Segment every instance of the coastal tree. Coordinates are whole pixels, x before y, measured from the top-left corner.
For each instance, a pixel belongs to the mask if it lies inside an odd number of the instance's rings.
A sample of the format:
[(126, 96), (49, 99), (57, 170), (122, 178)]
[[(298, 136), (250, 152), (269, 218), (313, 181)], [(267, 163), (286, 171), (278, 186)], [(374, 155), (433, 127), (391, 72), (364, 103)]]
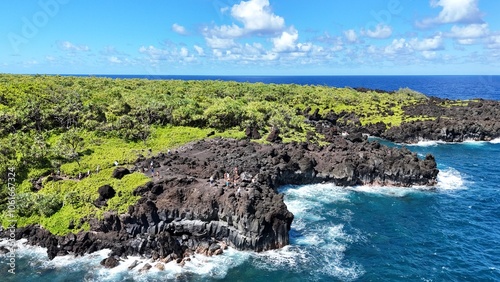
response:
[(66, 159), (70, 161), (77, 161), (78, 164), (80, 164), (79, 161), (80, 158), (79, 151), (83, 149), (84, 145), (84, 140), (81, 136), (82, 133), (80, 129), (76, 128), (71, 128), (71, 129), (63, 133), (61, 137), (56, 146), (57, 150), (58, 150), (57, 154), (61, 157)]

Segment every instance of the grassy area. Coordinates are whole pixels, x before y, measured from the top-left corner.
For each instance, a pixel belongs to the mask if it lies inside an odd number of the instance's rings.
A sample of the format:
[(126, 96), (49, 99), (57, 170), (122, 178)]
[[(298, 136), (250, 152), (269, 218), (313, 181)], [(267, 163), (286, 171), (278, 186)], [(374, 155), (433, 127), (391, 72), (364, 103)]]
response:
[[(18, 226), (23, 226), (29, 224), (39, 224), (47, 229), (54, 234), (63, 235), (72, 232), (76, 233), (89, 227), (87, 223), (82, 226), (78, 226), (81, 219), (86, 219), (92, 217), (102, 218), (103, 212), (112, 210), (121, 213), (125, 213), (130, 205), (135, 204), (139, 197), (132, 194), (133, 190), (141, 185), (145, 185), (150, 179), (140, 173), (135, 173), (125, 176), (120, 180), (110, 177), (114, 168), (108, 168), (101, 171), (81, 180), (64, 180), (55, 182), (51, 181), (45, 182), (44, 188), (37, 193), (24, 193), (19, 195), (19, 204), (22, 211), (25, 205), (32, 205), (25, 208), (34, 213), (22, 216), (18, 216)], [(115, 189), (117, 195), (106, 203), (109, 205), (101, 210), (92, 204), (99, 196), (97, 189), (104, 185), (109, 185)], [(40, 207), (37, 207), (37, 202), (45, 198), (49, 198), (62, 204), (62, 207), (53, 214), (44, 214)], [(69, 229), (70, 222), (72, 222), (79, 228)], [(6, 214), (3, 214), (2, 223), (6, 225)]]
[[(93, 132), (85, 132), (84, 137), (84, 154), (79, 161), (66, 163), (61, 166), (61, 174), (74, 179), (55, 181), (45, 181), (43, 189), (36, 193), (32, 191), (32, 180), (46, 174), (51, 168), (34, 168), (29, 171), (28, 178), (23, 181), (16, 191), (22, 195), (21, 201), (29, 202), (34, 205), (38, 196), (56, 199), (62, 203), (62, 207), (54, 214), (46, 215), (36, 212), (27, 216), (18, 216), (18, 226), (24, 226), (30, 224), (39, 224), (54, 234), (61, 235), (88, 229), (88, 224), (84, 224), (78, 228), (69, 229), (70, 221), (77, 225), (86, 219), (94, 217), (100, 218), (105, 211), (127, 212), (129, 206), (135, 204), (139, 197), (131, 195), (134, 189), (147, 183), (150, 179), (141, 173), (134, 173), (119, 180), (111, 177), (115, 160), (126, 166), (131, 166), (140, 155), (148, 156), (151, 148), (152, 155), (172, 149), (192, 141), (206, 138), (214, 130), (188, 127), (168, 127), (155, 127), (150, 139), (145, 142), (128, 142), (118, 138), (107, 138), (99, 137)], [(105, 209), (99, 209), (92, 204), (98, 197), (98, 188), (104, 185), (109, 185), (115, 189), (117, 195), (109, 200)], [(244, 132), (235, 129), (215, 133), (210, 137), (245, 138)], [(6, 211), (0, 216), (0, 220), (5, 227), (9, 224)], [(81, 171), (84, 176), (89, 169), (92, 176), (77, 180), (77, 176)], [(50, 142), (55, 145), (61, 136), (51, 136)], [(96, 173), (96, 166), (100, 166), (100, 172)], [(32, 206), (31, 209), (38, 209)]]

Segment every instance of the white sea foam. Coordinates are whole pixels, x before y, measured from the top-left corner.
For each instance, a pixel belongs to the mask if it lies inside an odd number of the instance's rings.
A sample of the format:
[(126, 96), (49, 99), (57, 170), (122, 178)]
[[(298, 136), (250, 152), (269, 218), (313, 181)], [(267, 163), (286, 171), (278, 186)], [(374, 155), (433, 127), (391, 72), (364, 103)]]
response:
[(439, 189), (444, 190), (454, 190), (467, 189), (466, 184), (464, 178), (460, 172), (453, 168), (449, 168), (440, 170), (438, 175), (437, 178), (438, 183), (436, 187)]
[[(467, 139), (460, 142), (448, 142), (437, 140), (439, 141), (431, 140), (422, 140), (416, 143), (412, 144), (399, 144), (402, 145), (412, 147), (432, 147), (440, 145), (449, 144), (459, 144), (472, 145), (476, 145), (478, 146), (483, 145), (487, 143), (487, 141), (479, 141), (472, 139)], [(490, 143), (500, 143), (500, 138), (490, 141)]]
[(325, 275), (342, 280), (353, 280), (363, 275), (364, 271), (362, 267), (351, 262), (345, 257), (345, 253), (350, 244), (360, 239), (359, 235), (353, 230), (347, 232), (343, 223), (334, 223), (322, 217), (329, 216), (345, 222), (350, 222), (352, 218), (352, 213), (349, 209), (331, 208), (325, 209), (325, 206), (334, 203), (345, 203), (350, 201), (350, 197), (353, 192), (348, 189), (330, 184), (319, 184), (297, 187), (289, 187), (284, 189), (286, 203), (289, 210), (296, 215), (291, 230), (296, 232), (291, 239), (291, 245), (279, 250), (275, 250), (256, 255), (256, 263), (260, 268), (271, 269), (303, 270), (303, 265), (308, 265), (311, 274), (321, 277)]
[(357, 192), (382, 196), (385, 196), (401, 198), (407, 196), (407, 195), (424, 191), (428, 191), (432, 189), (432, 187), (422, 186), (405, 187), (389, 186), (365, 185), (361, 186), (349, 187), (347, 189)]
[(490, 143), (495, 144), (500, 144), (500, 138), (498, 138), (491, 140)]
[[(133, 277), (134, 281), (150, 281), (155, 279), (170, 280), (181, 279), (187, 275), (198, 275), (204, 277), (215, 279), (223, 279), (227, 274), (229, 270), (245, 262), (250, 256), (249, 252), (238, 251), (229, 247), (222, 255), (210, 257), (198, 254), (193, 256), (190, 261), (186, 261), (184, 266), (181, 266), (174, 261), (164, 264), (164, 270), (160, 270), (154, 266), (158, 263), (136, 257), (129, 257), (126, 261), (121, 262), (119, 266), (111, 269), (99, 268), (99, 281), (118, 281), (123, 280), (123, 277)], [(139, 270), (148, 262), (153, 267), (148, 271), (143, 273)], [(140, 263), (132, 270), (127, 269), (136, 259)]]
[(480, 146), (484, 145), (488, 142), (486, 141), (479, 141), (471, 139), (467, 139), (462, 142), (462, 143), (467, 145)]
[(299, 187), (288, 187), (283, 190), (286, 196), (285, 201), (289, 210), (296, 215), (312, 209), (315, 207), (320, 206), (326, 203), (344, 202), (349, 200), (348, 198), (349, 192), (341, 187), (330, 184), (317, 184), (313, 185), (307, 185)]
[[(223, 279), (227, 274), (229, 270), (243, 263), (250, 257), (251, 253), (228, 248), (222, 255), (210, 257), (202, 255), (195, 255), (182, 267), (175, 262), (164, 264), (165, 270), (160, 270), (154, 266), (157, 263), (143, 258), (131, 256), (121, 261), (117, 267), (110, 269), (103, 268), (99, 263), (104, 259), (108, 257), (110, 250), (106, 249), (80, 257), (76, 257), (72, 255), (62, 256), (57, 256), (53, 260), (49, 260), (45, 248), (33, 246), (26, 244), (26, 240), (20, 240), (16, 241), (17, 257), (29, 259), (31, 269), (42, 272), (48, 270), (59, 272), (64, 275), (70, 272), (84, 271), (88, 270), (84, 280), (91, 281), (119, 281), (132, 279), (135, 281), (149, 281), (156, 279), (167, 280), (178, 279), (185, 275), (198, 275), (215, 279)], [(138, 271), (147, 263), (153, 266), (149, 271), (142, 273)], [(128, 268), (136, 259), (139, 263), (134, 269), (130, 270)], [(0, 241), (0, 246), (7, 246), (8, 241)]]
[[(203, 255), (195, 255), (191, 257), (191, 261), (187, 261), (183, 267), (173, 261), (163, 265), (165, 270), (160, 270), (154, 266), (158, 263), (136, 257), (130, 257), (126, 260), (121, 262), (119, 266), (112, 269), (99, 268), (98, 277), (99, 281), (120, 281), (127, 277), (132, 277), (134, 281), (149, 281), (157, 279), (164, 280), (177, 280), (192, 274), (214, 279), (223, 279), (227, 274), (230, 269), (236, 267), (244, 262), (250, 257), (250, 253), (236, 250), (229, 248), (220, 256), (207, 257)], [(147, 262), (153, 267), (145, 273), (140, 271)], [(128, 270), (128, 268), (136, 259), (140, 263), (132, 270)]]
[(440, 144), (445, 144), (445, 142), (441, 141), (426, 140), (422, 140), (414, 144), (405, 144), (405, 146), (412, 146), (425, 147), (438, 146)]
[(364, 271), (362, 267), (348, 261), (345, 257), (345, 252), (349, 245), (357, 240), (357, 236), (350, 235), (344, 229), (344, 224), (336, 225), (320, 225), (310, 226), (303, 236), (293, 241), (292, 244), (281, 249), (254, 254), (255, 259), (254, 263), (257, 267), (271, 271), (278, 269), (286, 270), (291, 272), (304, 270), (303, 269), (306, 264), (311, 274), (326, 275), (342, 280), (353, 280), (363, 275)]

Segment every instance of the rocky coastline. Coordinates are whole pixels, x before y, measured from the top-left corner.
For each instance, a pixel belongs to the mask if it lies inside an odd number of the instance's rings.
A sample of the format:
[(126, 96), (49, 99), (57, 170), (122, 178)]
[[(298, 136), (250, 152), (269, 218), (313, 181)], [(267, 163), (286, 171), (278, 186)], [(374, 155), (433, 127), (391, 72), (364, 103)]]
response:
[[(387, 185), (407, 187), (413, 185), (435, 185), (438, 171), (434, 157), (429, 155), (422, 159), (407, 149), (390, 148), (375, 142), (369, 142), (360, 134), (353, 134), (347, 137), (332, 136), (329, 145), (321, 146), (310, 142), (259, 144), (245, 140), (219, 139), (209, 139), (188, 144), (174, 151), (149, 158), (140, 158), (133, 169), (117, 168), (113, 175), (118, 178), (138, 170), (152, 178), (147, 185), (136, 188), (134, 193), (142, 198), (124, 214), (106, 212), (103, 219), (88, 219), (91, 226), (91, 231), (63, 236), (55, 236), (38, 226), (27, 226), (17, 230), (16, 239), (27, 239), (30, 244), (47, 248), (49, 259), (59, 255), (74, 254), (78, 256), (107, 248), (112, 250), (109, 258), (101, 263), (107, 267), (116, 266), (120, 257), (138, 255), (160, 262), (176, 261), (181, 264), (193, 254), (218, 255), (228, 246), (241, 250), (249, 250), (259, 252), (283, 247), (289, 244), (289, 231), (293, 218), (283, 201), (283, 195), (276, 190), (283, 185), (297, 185), (321, 183), (333, 183), (340, 186), (363, 185)], [(114, 187), (104, 186), (99, 188), (99, 198), (95, 201), (96, 206), (105, 205), (107, 200), (114, 196)]]
[(315, 127), (317, 131), (328, 137), (337, 135), (341, 132), (355, 132), (383, 138), (393, 142), (408, 144), (417, 143), (421, 141), (461, 142), (468, 141), (490, 141), (500, 137), (500, 101), (478, 99), (469, 101), (455, 101), (433, 97), (429, 97), (425, 103), (411, 106), (406, 106), (402, 108), (404, 116), (420, 120), (404, 121), (401, 125), (389, 127), (381, 122), (362, 126), (358, 116), (352, 113), (344, 112), (338, 114), (331, 112), (321, 115), (316, 111), (311, 114), (304, 114)]

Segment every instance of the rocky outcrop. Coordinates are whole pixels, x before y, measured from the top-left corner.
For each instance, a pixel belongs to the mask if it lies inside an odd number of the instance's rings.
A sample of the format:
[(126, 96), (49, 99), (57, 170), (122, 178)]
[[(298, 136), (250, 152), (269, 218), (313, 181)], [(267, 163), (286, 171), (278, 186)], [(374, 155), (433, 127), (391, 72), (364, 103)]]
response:
[(102, 207), (107, 205), (107, 200), (112, 198), (115, 196), (116, 192), (110, 185), (104, 185), (98, 188), (99, 197), (94, 201), (94, 205), (98, 207)]
[[(430, 155), (423, 159), (406, 149), (389, 148), (376, 142), (369, 142), (361, 135), (354, 135), (347, 139), (332, 135), (332, 143), (326, 147), (310, 143), (299, 143), (263, 145), (243, 140), (215, 139), (190, 143), (169, 154), (162, 154), (149, 159), (141, 159), (132, 170), (142, 172), (153, 163), (160, 176), (156, 176), (146, 185), (137, 188), (134, 193), (142, 198), (124, 214), (105, 212), (102, 219), (89, 219), (91, 231), (59, 237), (51, 234), (35, 225), (17, 229), (16, 238), (27, 238), (31, 244), (39, 245), (48, 249), (49, 257), (70, 253), (81, 255), (105, 248), (112, 249), (111, 256), (116, 257), (140, 254), (162, 262), (174, 260), (182, 264), (187, 256), (194, 253), (209, 255), (221, 254), (226, 245), (242, 250), (262, 251), (279, 248), (289, 244), (289, 232), (293, 217), (283, 201), (283, 195), (278, 193), (277, 188), (289, 184), (307, 184), (329, 182), (344, 186), (350, 185), (371, 184), (406, 186), (415, 185), (434, 185), (438, 171), (434, 158)], [(99, 189), (102, 199), (112, 197), (111, 186)], [(102, 263), (112, 266), (116, 260), (111, 259)], [(231, 178), (227, 182), (227, 172)]]
[(500, 102), (481, 100), (465, 102), (458, 102), (434, 98), (429, 100), (427, 104), (416, 107), (408, 107), (404, 108), (406, 114), (416, 116), (420, 116), (437, 117), (433, 120), (404, 123), (400, 126), (391, 128), (384, 132), (381, 136), (395, 142), (414, 143), (423, 140), (437, 140), (447, 142), (460, 142), (468, 140), (487, 141), (500, 137)]
[[(431, 97), (417, 104), (403, 107), (405, 118), (413, 120), (418, 119), (426, 121), (416, 121), (404, 122), (400, 125), (394, 126), (380, 122), (374, 124), (362, 125), (358, 116), (351, 112), (344, 112), (336, 113), (329, 111), (322, 115), (316, 109), (312, 114), (310, 108), (306, 108), (303, 114), (315, 128), (317, 132), (323, 134), (327, 141), (331, 141), (333, 136), (339, 135), (343, 132), (356, 133), (362, 133), (384, 138), (398, 143), (414, 143), (424, 140), (432, 140), (448, 142), (460, 142), (468, 140), (487, 141), (500, 137), (500, 102), (479, 99), (470, 101), (456, 101)], [(383, 114), (390, 116), (395, 113), (390, 111)]]

